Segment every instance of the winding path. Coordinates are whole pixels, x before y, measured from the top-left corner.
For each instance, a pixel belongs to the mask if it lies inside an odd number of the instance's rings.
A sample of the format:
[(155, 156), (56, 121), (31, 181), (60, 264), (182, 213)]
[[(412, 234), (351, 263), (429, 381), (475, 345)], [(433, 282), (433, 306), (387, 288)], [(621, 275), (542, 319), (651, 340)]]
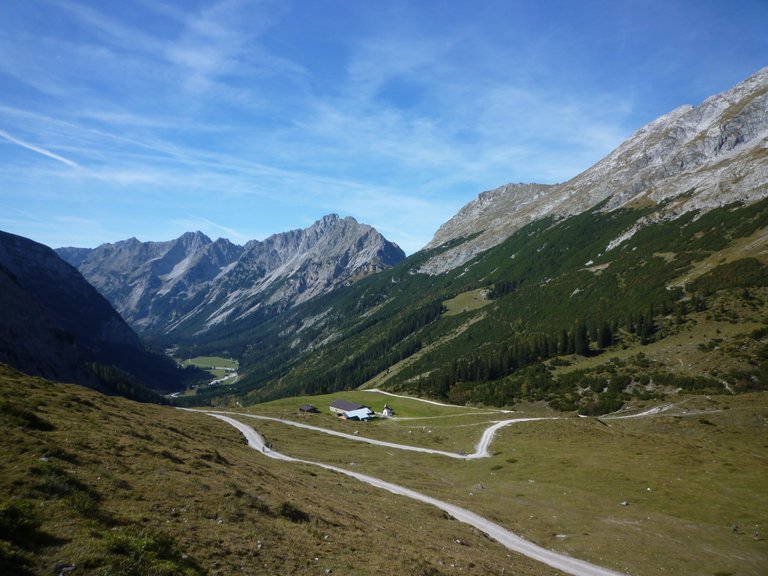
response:
[(485, 430), (473, 453), (469, 454), (452, 452), (441, 450), (389, 442), (331, 430), (290, 420), (286, 420), (274, 417), (226, 411), (208, 411), (204, 412), (210, 415), (222, 415), (243, 417), (275, 422), (304, 429), (310, 430), (350, 440), (385, 447), (443, 456), (462, 460), (484, 458), (491, 456), (488, 449), (497, 431), (503, 427), (515, 423), (551, 419), (555, 418), (536, 417), (509, 419), (496, 422)]
[[(348, 476), (378, 488), (434, 506), (444, 511), (457, 520), (475, 527), (510, 550), (518, 553), (574, 576), (623, 576), (622, 573), (601, 567), (539, 546), (468, 510), (395, 484), (370, 476), (331, 465), (291, 457), (266, 448), (263, 438), (251, 427), (223, 413), (206, 412), (206, 414), (219, 419), (238, 429), (245, 437), (249, 446), (272, 458), (316, 466)], [(489, 433), (489, 429), (494, 431), (512, 421), (504, 421), (496, 424), (487, 430), (483, 437), (488, 436), (487, 442), (481, 440), (478, 450), (484, 445), (485, 452), (494, 432)], [(278, 421), (274, 418), (258, 417)], [(305, 425), (299, 427), (316, 428)], [(397, 446), (390, 443), (384, 445)]]
[(475, 448), (475, 452), (466, 456), (467, 459), (474, 459), (490, 457), (488, 449), (497, 431), (501, 428), (510, 424), (514, 423), (543, 420), (556, 419), (555, 417), (530, 417), (526, 418), (521, 418), (504, 420), (495, 423), (484, 431), (482, 436)]
[[(417, 401), (438, 406), (453, 408), (460, 407), (455, 404), (451, 404), (407, 395), (397, 394), (376, 388), (361, 390), (363, 392), (369, 392), (376, 393), (392, 397)], [(496, 412), (507, 413), (515, 412), (511, 410), (497, 409)], [(479, 410), (479, 408), (473, 407), (466, 407), (475, 410)]]

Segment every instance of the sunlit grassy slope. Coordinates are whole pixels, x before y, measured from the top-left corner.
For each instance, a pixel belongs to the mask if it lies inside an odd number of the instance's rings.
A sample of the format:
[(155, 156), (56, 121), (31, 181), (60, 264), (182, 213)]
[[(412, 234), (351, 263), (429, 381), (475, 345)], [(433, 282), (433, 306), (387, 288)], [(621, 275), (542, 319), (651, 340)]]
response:
[[(56, 384), (24, 376), (0, 364), (0, 574), (58, 574), (63, 567), (74, 565), (76, 575), (313, 574), (398, 574), (413, 575), (468, 574), (552, 574), (550, 570), (507, 551), (478, 532), (448, 518), (435, 509), (378, 491), (354, 480), (313, 467), (273, 461), (247, 447), (236, 430), (206, 415), (108, 397), (73, 385)], [(314, 456), (322, 454), (327, 438), (314, 438)]]
[[(236, 429), (202, 414), (107, 397), (76, 386), (50, 383), (1, 367), (0, 372), (0, 574), (50, 574), (74, 564), (77, 574), (302, 574), (443, 574), (549, 574), (553, 571), (506, 550), (483, 535), (433, 508), (368, 487), (354, 480), (311, 466), (272, 460), (246, 446)], [(368, 392), (298, 398), (233, 410), (282, 418), (401, 444), (471, 452), (485, 426), (500, 419), (538, 415), (550, 419), (513, 424), (500, 430), (489, 458), (466, 461), (375, 446), (292, 427), (282, 422), (240, 417), (266, 436), (276, 451), (371, 474), (469, 508), (544, 546), (637, 576), (662, 574), (763, 575), (768, 568), (768, 456), (768, 400), (764, 392), (731, 396), (679, 396), (672, 408), (654, 416), (628, 419), (561, 417), (542, 403), (522, 406), (518, 413), (435, 405)], [(340, 421), (326, 409), (333, 398), (356, 400), (380, 411), (386, 401), (399, 417), (365, 423)], [(312, 415), (299, 415), (297, 407), (309, 400), (322, 412)]]
[[(548, 419), (513, 424), (501, 429), (492, 446), (492, 458), (464, 461), (368, 445), (291, 427), (279, 422), (242, 418), (262, 432), (276, 449), (295, 456), (322, 461), (364, 472), (407, 486), (472, 509), (539, 544), (633, 575), (682, 574), (725, 575), (760, 575), (768, 572), (768, 399), (765, 393), (711, 396), (679, 395), (659, 414), (633, 418), (585, 418), (562, 416), (548, 410), (544, 404), (526, 405), (517, 413), (439, 406), (367, 392), (349, 392), (319, 397), (287, 399), (248, 408), (249, 413), (278, 417), (381, 440), (457, 452), (471, 452), (483, 429), (499, 419), (534, 416)], [(399, 418), (366, 422), (344, 422), (331, 415), (326, 406), (336, 397), (368, 404), (377, 412), (386, 402), (396, 410)], [(298, 414), (297, 407), (310, 400), (322, 412), (312, 415)], [(637, 414), (655, 405), (641, 402), (625, 414)]]

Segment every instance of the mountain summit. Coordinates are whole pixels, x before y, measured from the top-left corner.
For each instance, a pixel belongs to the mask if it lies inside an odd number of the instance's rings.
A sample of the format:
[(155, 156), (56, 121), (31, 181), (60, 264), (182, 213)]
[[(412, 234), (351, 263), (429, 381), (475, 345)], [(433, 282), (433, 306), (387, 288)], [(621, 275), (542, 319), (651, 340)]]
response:
[[(546, 216), (560, 218), (578, 214), (607, 200), (602, 209), (607, 211), (626, 206), (656, 206), (656, 211), (645, 221), (674, 219), (694, 210), (704, 212), (736, 201), (749, 203), (768, 194), (768, 66), (728, 91), (708, 98), (698, 106), (682, 106), (644, 126), (606, 157), (590, 168), (567, 182), (557, 185), (511, 184), (483, 193), (440, 228), (426, 248), (436, 248), (450, 241), (475, 235), (470, 239), (432, 258), (421, 267), (421, 271), (432, 274), (448, 271), (465, 263), (478, 253), (502, 242), (522, 226)], [(643, 222), (625, 233), (631, 235), (642, 227)]]
[(188, 233), (168, 242), (141, 242), (134, 238), (112, 244), (104, 244), (92, 250), (77, 248), (61, 248), (57, 250), (60, 256), (77, 267), (91, 284), (104, 294), (128, 322), (141, 331), (155, 334), (202, 332), (225, 321), (234, 321), (259, 312), (285, 309), (331, 291), (365, 276), (392, 266), (404, 259), (405, 255), (397, 245), (388, 241), (372, 227), (359, 223), (351, 217), (343, 218), (331, 213), (305, 229), (275, 234), (262, 241), (253, 240), (240, 247), (225, 239), (212, 240), (200, 232)]

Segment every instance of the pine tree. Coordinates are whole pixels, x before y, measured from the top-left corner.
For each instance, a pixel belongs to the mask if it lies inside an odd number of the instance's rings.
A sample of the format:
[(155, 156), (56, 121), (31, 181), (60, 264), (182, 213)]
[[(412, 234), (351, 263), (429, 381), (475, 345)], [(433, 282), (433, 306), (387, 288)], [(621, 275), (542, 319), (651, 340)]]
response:
[(603, 348), (607, 348), (613, 344), (613, 333), (611, 327), (609, 323), (604, 320), (600, 328), (597, 341), (598, 347)]
[(588, 329), (585, 323), (581, 321), (577, 321), (573, 333), (573, 343), (574, 353), (580, 355), (585, 356), (589, 356), (589, 344)]

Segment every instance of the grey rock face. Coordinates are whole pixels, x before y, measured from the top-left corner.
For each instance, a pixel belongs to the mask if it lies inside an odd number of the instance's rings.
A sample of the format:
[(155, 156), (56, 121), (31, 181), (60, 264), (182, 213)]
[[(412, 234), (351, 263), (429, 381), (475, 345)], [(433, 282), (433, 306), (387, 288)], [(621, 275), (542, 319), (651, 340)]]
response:
[(398, 246), (388, 241), (370, 226), (360, 224), (353, 219), (329, 214), (306, 229), (276, 234), (262, 241), (253, 240), (240, 247), (222, 238), (214, 242), (199, 232), (186, 234), (173, 241), (142, 243), (135, 239), (99, 246), (84, 257), (82, 253), (69, 248), (59, 250), (62, 257), (72, 257), (85, 277), (114, 304), (118, 311), (133, 325), (142, 330), (164, 333), (192, 326), (198, 331), (232, 320), (244, 317), (266, 306), (286, 308), (335, 289), (358, 278), (392, 266), (406, 257)]
[[(421, 272), (435, 274), (458, 267), (480, 252), (501, 242), (522, 226), (545, 215), (564, 217), (580, 213), (607, 199), (604, 211), (635, 205), (657, 205), (656, 219), (670, 219), (693, 210), (704, 211), (737, 201), (748, 203), (764, 198), (768, 193), (768, 68), (764, 68), (729, 91), (709, 98), (697, 107), (683, 106), (644, 126), (610, 154), (592, 167), (565, 183), (548, 187), (532, 185), (509, 185), (482, 194), (439, 230), (427, 248), (434, 248), (467, 235), (471, 231), (479, 233), (477, 237), (431, 259), (421, 268)], [(633, 234), (631, 229), (615, 241), (616, 245)]]
[[(240, 256), (242, 249), (225, 240), (212, 241), (201, 232), (185, 234), (176, 240), (165, 242), (141, 242), (135, 238), (111, 244), (104, 244), (92, 250), (83, 258), (81, 253), (73, 253), (80, 258), (71, 261), (94, 287), (105, 295), (126, 320), (141, 328), (146, 328), (161, 320), (164, 315), (163, 309), (175, 307), (193, 299), (213, 281), (227, 265)], [(72, 257), (73, 250), (68, 248), (56, 251), (65, 259)]]
[(551, 190), (552, 186), (540, 184), (508, 184), (499, 188), (481, 193), (477, 198), (466, 205), (453, 217), (440, 227), (435, 235), (425, 249), (436, 248), (455, 239), (477, 236), (430, 260), (420, 270), (429, 273), (440, 273), (460, 266), (479, 253), (500, 243), (512, 233), (511, 227), (517, 228), (546, 215), (547, 204), (540, 201)]

